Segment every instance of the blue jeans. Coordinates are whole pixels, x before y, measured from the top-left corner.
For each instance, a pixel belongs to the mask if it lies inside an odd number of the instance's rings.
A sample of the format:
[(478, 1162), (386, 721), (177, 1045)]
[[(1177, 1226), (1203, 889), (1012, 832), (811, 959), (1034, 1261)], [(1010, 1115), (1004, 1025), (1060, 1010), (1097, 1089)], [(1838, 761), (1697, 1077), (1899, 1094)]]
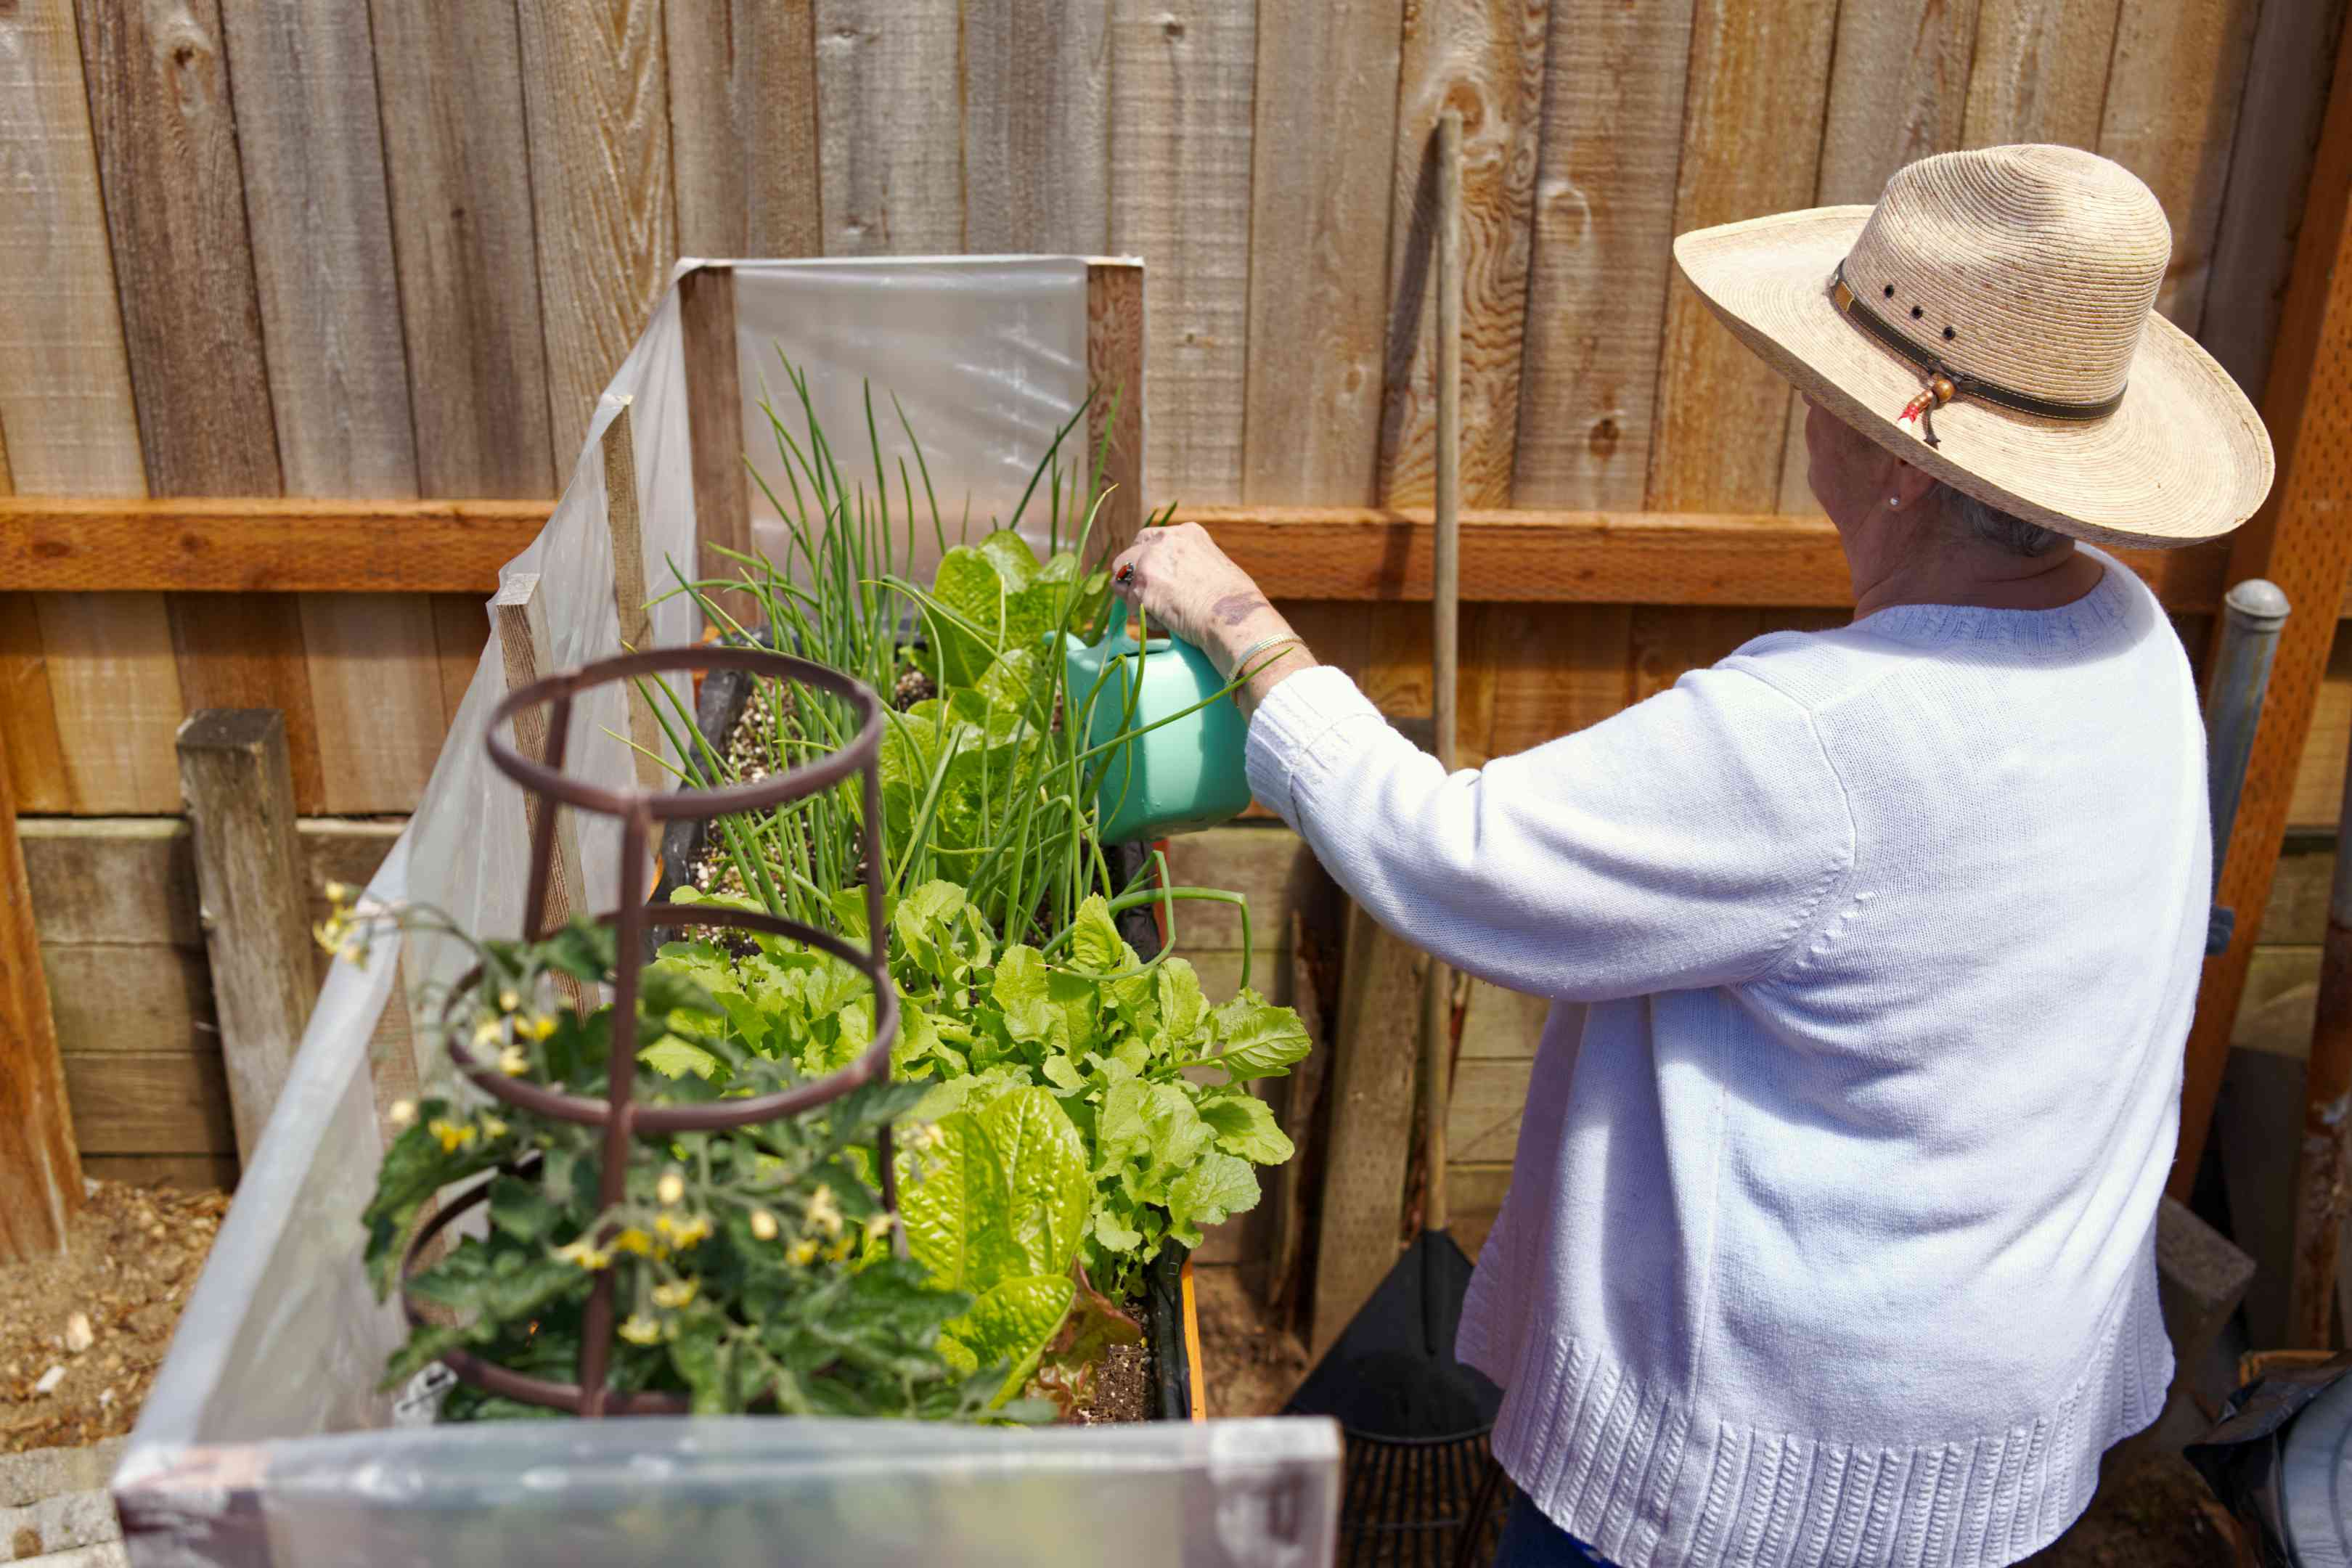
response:
[(1605, 1560), (1554, 1524), (1523, 1495), (1516, 1495), (1504, 1526), (1492, 1568), (1612, 1568)]

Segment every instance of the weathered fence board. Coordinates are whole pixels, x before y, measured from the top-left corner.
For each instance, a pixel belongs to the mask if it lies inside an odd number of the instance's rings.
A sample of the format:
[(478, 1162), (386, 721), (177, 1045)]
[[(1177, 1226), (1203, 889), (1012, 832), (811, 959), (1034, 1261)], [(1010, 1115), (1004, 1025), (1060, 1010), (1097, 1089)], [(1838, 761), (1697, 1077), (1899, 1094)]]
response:
[(1390, 226), (1388, 324), (1380, 490), (1384, 505), (1433, 505), (1435, 470), (1437, 311), (1434, 305), (1437, 203), (1436, 129), (1446, 109), (1462, 113), (1461, 231), (1461, 501), (1471, 507), (1498, 507), (1511, 503), (1528, 299), (1528, 268), (1550, 0), (1440, 0), (1411, 9), (1403, 39)]
[(961, 137), (965, 219), (962, 249), (982, 253), (1100, 253), (1108, 246), (1109, 154), (1115, 122), (1109, 118), (1109, 0), (962, 0), (962, 104)]
[(1114, 252), (1147, 258), (1146, 394), (1150, 417), (1144, 476), (1146, 508), (1168, 502), (1234, 502), (1242, 500), (1243, 425), (1250, 259), (1252, 118), (1256, 61), (1255, 5), (1217, 0), (1112, 0), (1109, 242)]
[(71, 0), (32, 0), (0, 15), (0, 139), (10, 150), (9, 196), (0, 206), (0, 427), (6, 430), (5, 467), (12, 485), (37, 493), (140, 494), (145, 488), (140, 445)]
[(548, 374), (551, 440), (560, 476), (566, 476), (583, 443), (596, 399), (640, 332), (666, 285), (677, 249), (667, 73), (659, 0), (519, 0), (522, 72)]
[(1395, 142), (1402, 0), (1328, 0), (1322, 5), (1270, 6), (1259, 16), (1257, 78), (1285, 89), (1258, 91), (1254, 107), (1250, 290), (1244, 405), (1243, 500), (1274, 503), (1366, 503), (1375, 500), (1382, 383), (1385, 279), (1392, 197), (1390, 162), (1363, 156), (1364, 146), (1391, 150)]
[(1534, 206), (1528, 322), (1516, 442), (1513, 501), (1521, 506), (1635, 510), (1644, 503), (1652, 450), (1656, 384), (1667, 287), (1666, 254), (1674, 233), (1693, 0), (1628, 5), (1553, 2)]
[(518, 29), (512, 6), (467, 0), (371, 0), (377, 77), (390, 155), (386, 166), (420, 489), (436, 496), (520, 497), (552, 494), (554, 471), (529, 165)]
[(2262, 0), (2123, 0), (2108, 74), (2097, 151), (2128, 166), (2148, 184), (2162, 203), (2173, 230), (2170, 259), (2157, 308), (2192, 335), (2200, 328), (2210, 277), (2210, 266), (2245, 78)]
[(884, 12), (861, 0), (816, 0), (816, 79), (824, 127), (819, 150), (825, 255), (950, 254), (962, 248), (964, 229), (959, 0), (905, 0)]
[(1969, 82), (1963, 135), (1969, 147), (2033, 142), (2088, 146), (2096, 144), (2117, 25), (2118, 0), (1980, 0), (1977, 40)]
[(796, 257), (823, 254), (823, 238), (816, 77), (815, 0), (711, 0), (706, 4), (665, 7), (669, 104), (680, 254), (704, 258)]
[[(1818, 125), (1824, 112), (1837, 5), (1832, 0), (1697, 0), (1694, 14), (1685, 137), (1677, 180), (1675, 228), (1678, 232), (1811, 205), (1817, 185), (1820, 142), (1815, 135), (1790, 135), (1790, 125)], [(1651, 509), (1768, 511), (1779, 505), (1787, 401), (1786, 384), (1722, 325), (1678, 274), (1669, 286), (1646, 500)]]

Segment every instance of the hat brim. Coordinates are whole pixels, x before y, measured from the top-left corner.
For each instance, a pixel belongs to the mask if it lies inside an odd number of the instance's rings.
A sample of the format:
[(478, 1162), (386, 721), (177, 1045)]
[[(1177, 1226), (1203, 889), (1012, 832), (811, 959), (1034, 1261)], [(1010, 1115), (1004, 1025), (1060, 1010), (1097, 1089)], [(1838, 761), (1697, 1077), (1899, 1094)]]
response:
[(2271, 489), (2274, 464), (2266, 429), (2236, 383), (2196, 342), (2160, 314), (2150, 313), (2120, 406), (2096, 421), (2068, 421), (2026, 416), (1963, 397), (1933, 411), (1934, 447), (1899, 414), (1925, 384), (1922, 373), (1845, 317), (1831, 299), (1833, 277), (1873, 209), (1843, 205), (1789, 213), (1686, 233), (1675, 241), (1675, 258), (1701, 297), (1744, 342), (1829, 413), (1931, 476), (2028, 521), (2097, 542), (2146, 547), (2179, 547), (2223, 535), (2249, 519)]

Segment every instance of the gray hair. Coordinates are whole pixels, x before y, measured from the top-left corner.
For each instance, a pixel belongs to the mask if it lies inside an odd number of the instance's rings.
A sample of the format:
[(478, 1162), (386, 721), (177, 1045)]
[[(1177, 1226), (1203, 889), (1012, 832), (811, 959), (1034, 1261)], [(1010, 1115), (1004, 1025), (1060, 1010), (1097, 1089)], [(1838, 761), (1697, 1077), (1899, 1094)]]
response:
[(2006, 512), (1947, 483), (1940, 488), (1945, 514), (1966, 537), (2016, 555), (2030, 558), (2044, 555), (2064, 541), (2063, 535)]

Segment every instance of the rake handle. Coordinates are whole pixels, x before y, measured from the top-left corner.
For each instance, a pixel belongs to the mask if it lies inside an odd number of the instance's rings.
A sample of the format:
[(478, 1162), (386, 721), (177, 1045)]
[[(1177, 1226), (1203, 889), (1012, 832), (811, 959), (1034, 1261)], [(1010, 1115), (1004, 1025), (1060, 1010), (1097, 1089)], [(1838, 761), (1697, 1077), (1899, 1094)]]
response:
[[(1463, 121), (1458, 110), (1448, 110), (1440, 118), (1437, 139), (1436, 377), (1436, 433), (1433, 602), (1433, 739), (1435, 754), (1450, 773), (1457, 756), (1460, 504), (1460, 397), (1463, 291), (1462, 226), (1460, 220)], [(1433, 955), (1426, 963), (1421, 1069), (1423, 1107), (1424, 1229), (1444, 1230), (1448, 1223), (1446, 1169), (1451, 984), (1445, 965)]]

